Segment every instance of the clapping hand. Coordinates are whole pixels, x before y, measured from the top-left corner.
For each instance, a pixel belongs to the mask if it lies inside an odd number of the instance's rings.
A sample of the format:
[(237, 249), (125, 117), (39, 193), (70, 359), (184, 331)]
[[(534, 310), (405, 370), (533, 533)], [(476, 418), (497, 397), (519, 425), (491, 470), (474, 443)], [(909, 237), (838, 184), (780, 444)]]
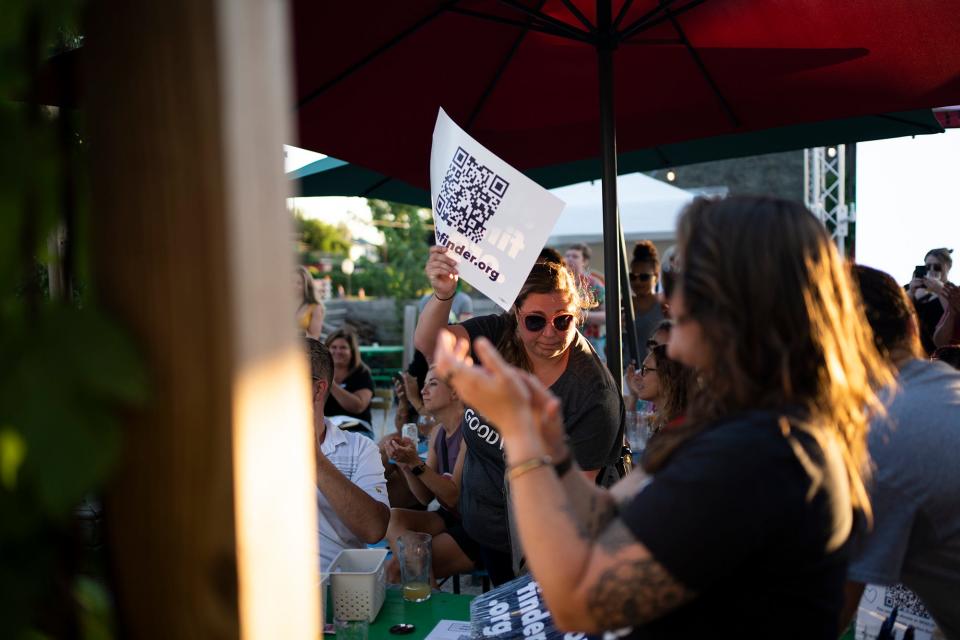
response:
[(385, 445), (385, 449), (389, 457), (395, 461), (404, 468), (408, 469), (421, 463), (417, 450), (416, 444), (407, 438), (395, 437), (386, 441)]
[(409, 400), (410, 403), (419, 414), (423, 411), (423, 404), (418, 383), (417, 378), (407, 372), (402, 372), (402, 378), (403, 386), (405, 391), (405, 395)]
[(474, 343), (474, 349), (483, 362), (482, 366), (472, 366), (467, 339), (456, 339), (452, 333), (444, 330), (439, 337), (434, 359), (438, 371), (457, 392), (462, 399), (496, 424), (505, 442), (531, 435), (550, 455), (562, 455), (565, 450), (559, 400), (548, 391), (537, 378), (506, 363), (489, 340), (478, 338)]
[(560, 400), (554, 395), (532, 374), (520, 371), (520, 373), (530, 395), (533, 421), (546, 452), (556, 461), (566, 458), (569, 452), (566, 443), (566, 436), (562, 416), (562, 408)]
[(479, 337), (473, 345), (483, 362), (483, 366), (472, 366), (468, 341), (463, 338), (457, 339), (450, 331), (442, 330), (438, 338), (434, 359), (438, 372), (457, 392), (462, 399), (496, 424), (502, 436), (507, 439), (510, 433), (529, 424), (532, 418), (530, 407), (530, 394), (518, 371), (506, 363), (488, 340)]
[(394, 392), (397, 399), (397, 414), (396, 412), (398, 426), (406, 422), (409, 414), (409, 406), (405, 388), (401, 380), (394, 378)]

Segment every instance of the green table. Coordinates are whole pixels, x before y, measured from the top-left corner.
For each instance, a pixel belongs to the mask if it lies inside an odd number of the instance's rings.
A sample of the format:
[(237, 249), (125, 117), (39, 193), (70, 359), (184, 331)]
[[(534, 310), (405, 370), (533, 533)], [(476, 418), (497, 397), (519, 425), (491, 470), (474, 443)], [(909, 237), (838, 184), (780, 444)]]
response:
[[(430, 599), (421, 603), (404, 602), (400, 588), (388, 587), (384, 603), (375, 621), (369, 626), (369, 640), (421, 640), (429, 634), (440, 620), (457, 620), (468, 621), (470, 617), (469, 605), (474, 596), (468, 595), (458, 595), (434, 591)], [(388, 633), (393, 624), (406, 623), (414, 624), (416, 628), (413, 633), (405, 635), (395, 635)]]
[(366, 356), (399, 354), (403, 353), (403, 345), (360, 345), (359, 350), (362, 356)]
[[(441, 619), (469, 621), (470, 617), (469, 605), (474, 596), (447, 593), (434, 591), (430, 599), (421, 603), (411, 603), (403, 600), (401, 590), (397, 588), (387, 588), (385, 601), (376, 619), (369, 629), (369, 640), (392, 639), (422, 640), (429, 634)], [(390, 627), (399, 623), (412, 623), (417, 627), (413, 633), (402, 636), (389, 634)]]
[(371, 368), (372, 374), (376, 388), (393, 388), (392, 378), (395, 373), (404, 368), (403, 357), (403, 345), (363, 345), (359, 347), (362, 361)]

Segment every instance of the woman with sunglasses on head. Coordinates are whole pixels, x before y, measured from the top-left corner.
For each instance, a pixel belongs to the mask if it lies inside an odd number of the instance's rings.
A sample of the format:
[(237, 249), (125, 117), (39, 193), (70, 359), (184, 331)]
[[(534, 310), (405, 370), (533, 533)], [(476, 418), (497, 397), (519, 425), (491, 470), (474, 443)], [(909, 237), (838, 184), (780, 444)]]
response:
[(923, 260), (926, 271), (925, 277), (914, 277), (907, 286), (908, 294), (915, 307), (918, 317), (921, 343), (928, 356), (938, 347), (960, 342), (960, 291), (957, 286), (947, 280), (952, 264), (952, 249), (938, 248), (928, 252)]
[(696, 369), (704, 384), (691, 399), (684, 425), (658, 433), (658, 447), (643, 457), (648, 477), (633, 473), (604, 493), (567, 468), (559, 403), (538, 380), (504, 363), (485, 340), (472, 345), (484, 361), (482, 368), (470, 366), (467, 343), (448, 334), (439, 339), (436, 366), (465, 400), (498, 422), (505, 444), (514, 511), (530, 569), (559, 628), (594, 633), (609, 630), (624, 638), (761, 638), (836, 639), (843, 600), (849, 542), (860, 513), (870, 520), (864, 477), (869, 465), (865, 436), (872, 409), (881, 410), (875, 391), (893, 382), (892, 372), (877, 353), (859, 298), (824, 226), (800, 204), (768, 198), (734, 197), (719, 201), (696, 199), (680, 216), (678, 234), (681, 270), (671, 303), (675, 323), (668, 347), (668, 356)]
[[(656, 292), (660, 264), (659, 255), (656, 247), (649, 239), (636, 242), (630, 266), (629, 280), (632, 293), (632, 297), (636, 330), (638, 337), (651, 336), (665, 316), (661, 302)], [(641, 345), (639, 357), (641, 362), (646, 355), (648, 350), (645, 345)]]
[[(570, 271), (555, 259), (545, 258), (535, 264), (510, 310), (504, 314), (475, 317), (448, 328), (454, 335), (471, 341), (482, 336), (494, 344), (505, 361), (529, 373), (561, 399), (569, 445), (586, 481), (609, 484), (620, 456), (624, 421), (624, 405), (614, 380), (576, 326), (586, 305)], [(481, 547), (481, 559), (495, 585), (513, 578), (514, 554), (508, 521), (503, 444), (496, 425), (469, 405), (465, 411), (462, 432), (467, 446), (459, 506), (464, 529)], [(414, 341), (417, 349), (432, 358), (438, 335), (447, 327), (447, 318), (458, 277), (455, 261), (444, 247), (433, 247), (425, 269), (435, 293), (418, 320)]]

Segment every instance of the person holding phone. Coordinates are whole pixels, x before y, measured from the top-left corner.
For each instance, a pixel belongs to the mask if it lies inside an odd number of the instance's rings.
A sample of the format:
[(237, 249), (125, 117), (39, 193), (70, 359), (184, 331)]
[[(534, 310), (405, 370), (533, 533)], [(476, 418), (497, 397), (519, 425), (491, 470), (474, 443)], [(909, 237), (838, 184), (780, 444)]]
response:
[(929, 251), (924, 258), (924, 264), (916, 267), (911, 281), (907, 286), (908, 295), (913, 303), (918, 316), (921, 344), (928, 357), (936, 348), (960, 341), (960, 290), (947, 279), (952, 265), (952, 249), (944, 248), (937, 248)]

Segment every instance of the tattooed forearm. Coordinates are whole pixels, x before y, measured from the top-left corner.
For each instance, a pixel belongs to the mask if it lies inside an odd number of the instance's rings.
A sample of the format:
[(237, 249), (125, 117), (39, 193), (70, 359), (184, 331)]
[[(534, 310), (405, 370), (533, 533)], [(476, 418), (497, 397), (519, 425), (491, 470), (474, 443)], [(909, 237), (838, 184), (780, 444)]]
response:
[(587, 497), (578, 504), (572, 501), (568, 503), (566, 510), (576, 526), (578, 535), (581, 539), (590, 541), (595, 540), (600, 533), (615, 517), (617, 513), (617, 506), (611, 497), (605, 492), (596, 491)]
[[(587, 606), (591, 617), (603, 628), (615, 628), (641, 624), (657, 618), (691, 600), (695, 594), (673, 578), (665, 568), (652, 557), (622, 562), (602, 573), (589, 590), (587, 598)], [(598, 542), (607, 552), (614, 553), (628, 544), (636, 544), (636, 540), (622, 524), (616, 523), (605, 531)]]

